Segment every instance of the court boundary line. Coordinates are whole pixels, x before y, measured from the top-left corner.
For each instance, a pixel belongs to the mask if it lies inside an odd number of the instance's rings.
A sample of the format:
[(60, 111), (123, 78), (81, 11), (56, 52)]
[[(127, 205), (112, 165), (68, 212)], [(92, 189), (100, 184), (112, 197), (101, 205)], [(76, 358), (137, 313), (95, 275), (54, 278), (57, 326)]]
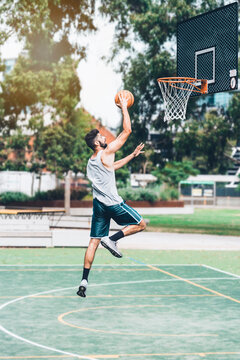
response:
[[(28, 344), (48, 350), (66, 355), (68, 355), (72, 357), (76, 357), (81, 359), (94, 360), (99, 360), (99, 359), (91, 357), (83, 356), (71, 353), (61, 350), (49, 347), (32, 341), (22, 337), (8, 330), (3, 326), (0, 323), (0, 330), (10, 336)], [(0, 305), (0, 311), (4, 308), (13, 303), (15, 303), (24, 299), (45, 294), (54, 292), (58, 292), (72, 289), (76, 289), (78, 287), (74, 287), (62, 288), (58, 289), (54, 289), (46, 291), (28, 295), (17, 298), (9, 301)], [(112, 283), (92, 284), (91, 287), (107, 286), (116, 285), (129, 284), (134, 283), (155, 282), (159, 280), (142, 280), (140, 281), (116, 282)]]
[[(107, 354), (105, 355), (101, 354), (97, 355), (99, 358), (104, 359), (119, 359), (124, 356), (133, 357), (140, 356), (138, 357), (145, 356), (159, 356), (163, 357), (168, 356), (190, 356), (192, 355), (197, 356), (204, 357), (207, 355), (239, 355), (240, 351), (232, 352), (222, 352), (218, 351), (216, 352), (209, 352), (177, 353), (156, 353), (148, 354), (144, 353), (140, 354)], [(30, 356), (28, 355), (26, 356), (0, 356), (0, 359), (6, 360), (9, 359), (33, 359), (40, 358), (38, 359), (56, 358), (61, 359), (68, 358), (71, 356), (69, 355), (39, 355), (41, 356), (34, 355)]]
[[(53, 267), (71, 267), (69, 266), (76, 267), (82, 267), (84, 264), (39, 264), (0, 264), (0, 267), (26, 267), (30, 266), (43, 267), (48, 267), (46, 266)], [(94, 264), (93, 266), (92, 264), (92, 268), (97, 267), (103, 267), (114, 266), (118, 267), (125, 266), (136, 267), (140, 265), (134, 264)], [(199, 264), (150, 264), (148, 265), (159, 266), (203, 266), (205, 265)], [(146, 266), (145, 263), (144, 266)]]
[(143, 262), (133, 258), (129, 258), (136, 262), (144, 265), (155, 270), (168, 275), (175, 278), (183, 281), (194, 286), (202, 289), (227, 299), (240, 304), (240, 300), (238, 300), (232, 297), (219, 292), (204, 286), (199, 284), (195, 283), (194, 282), (179, 276), (164, 270), (148, 264), (143, 263)]
[(222, 270), (215, 267), (210, 266), (208, 265), (202, 264), (203, 267), (213, 270), (216, 272), (218, 272), (226, 274), (234, 277), (240, 279), (240, 276), (236, 274), (233, 274), (233, 273)]
[[(33, 342), (18, 335), (10, 331), (5, 328), (0, 324), (0, 330), (6, 333), (10, 336), (14, 337), (24, 342), (30, 343), (31, 345), (42, 348), (69, 356), (84, 359), (95, 360), (99, 360), (96, 358), (88, 357), (75, 354), (56, 349), (55, 348), (47, 347), (44, 345)], [(36, 296), (48, 293), (63, 291), (71, 289), (75, 289), (77, 287), (69, 287), (67, 288), (55, 289), (42, 292), (34, 294), (23, 296), (0, 305), (0, 310), (11, 304), (26, 298), (30, 298)], [(200, 285), (194, 283), (178, 276), (167, 272), (161, 269), (155, 268), (153, 269), (174, 277), (179, 280), (188, 282), (193, 285), (207, 290), (221, 296), (240, 303), (239, 301), (228, 296), (214, 291), (214, 290), (206, 288)], [(160, 280), (153, 280), (151, 281), (147, 280), (122, 282), (110, 283), (96, 284), (92, 284), (91, 287), (104, 286), (115, 285), (126, 284), (137, 283), (152, 282), (156, 282)], [(146, 264), (142, 263), (143, 265), (148, 266), (152, 266), (154, 265)], [(198, 264), (197, 266), (206, 266)], [(162, 266), (165, 264), (159, 264)], [(173, 263), (168, 265), (174, 265)], [(212, 269), (217, 271), (217, 269)], [(234, 274), (229, 274), (232, 275)]]

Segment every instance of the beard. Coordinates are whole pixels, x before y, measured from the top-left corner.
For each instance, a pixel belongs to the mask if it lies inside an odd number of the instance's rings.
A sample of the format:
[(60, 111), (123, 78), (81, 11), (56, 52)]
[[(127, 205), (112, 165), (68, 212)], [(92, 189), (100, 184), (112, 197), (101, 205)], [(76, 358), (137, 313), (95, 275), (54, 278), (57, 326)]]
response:
[(101, 143), (100, 141), (100, 145), (104, 150), (107, 146), (107, 144), (105, 143)]

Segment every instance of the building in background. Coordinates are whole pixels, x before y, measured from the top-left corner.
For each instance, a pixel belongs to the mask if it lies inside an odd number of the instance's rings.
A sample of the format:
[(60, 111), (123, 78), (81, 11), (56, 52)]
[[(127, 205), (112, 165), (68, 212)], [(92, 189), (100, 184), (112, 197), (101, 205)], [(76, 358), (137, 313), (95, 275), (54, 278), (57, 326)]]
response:
[(43, 191), (52, 190), (56, 188), (56, 175), (48, 172), (42, 173), (41, 176), (38, 174), (32, 173), (25, 171), (0, 171), (0, 193), (9, 192), (20, 192), (25, 194), (29, 196), (33, 196), (37, 191)]

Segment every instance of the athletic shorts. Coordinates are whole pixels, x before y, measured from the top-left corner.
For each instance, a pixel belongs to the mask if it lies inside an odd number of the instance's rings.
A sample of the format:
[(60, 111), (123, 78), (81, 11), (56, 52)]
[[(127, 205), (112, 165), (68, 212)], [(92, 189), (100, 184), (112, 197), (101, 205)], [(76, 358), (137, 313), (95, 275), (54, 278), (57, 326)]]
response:
[(92, 238), (101, 238), (109, 235), (110, 221), (112, 218), (117, 224), (125, 226), (130, 225), (135, 225), (141, 223), (142, 217), (138, 212), (124, 202), (112, 206), (108, 206), (101, 202), (97, 198), (93, 198), (93, 211), (90, 236)]

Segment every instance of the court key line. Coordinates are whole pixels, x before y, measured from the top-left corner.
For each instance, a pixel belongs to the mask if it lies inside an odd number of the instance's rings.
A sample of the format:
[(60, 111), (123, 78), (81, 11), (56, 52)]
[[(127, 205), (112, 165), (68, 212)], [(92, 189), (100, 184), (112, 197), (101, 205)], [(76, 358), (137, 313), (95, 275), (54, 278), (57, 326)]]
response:
[(63, 319), (63, 317), (64, 317), (70, 314), (80, 312), (85, 312), (88, 310), (110, 309), (117, 308), (121, 308), (125, 309), (132, 308), (145, 308), (149, 307), (151, 308), (158, 307), (156, 308), (165, 307), (165, 308), (169, 306), (164, 305), (151, 305), (147, 304), (143, 305), (138, 305), (134, 304), (136, 305), (118, 305), (102, 306), (83, 308), (76, 310), (69, 311), (58, 316), (58, 321), (68, 326), (88, 331), (93, 332), (101, 333), (116, 334), (127, 336), (131, 335), (135, 336), (154, 337), (216, 337), (219, 335), (217, 334), (202, 333), (196, 334), (175, 334), (153, 333), (135, 333), (129, 332), (101, 330), (99, 329), (85, 327), (73, 324)]
[[(39, 343), (34, 342), (20, 336), (8, 330), (3, 326), (0, 323), (0, 331), (1, 331), (10, 336), (31, 345), (37, 347), (41, 348), (66, 355), (70, 355), (72, 357), (76, 357), (82, 359), (94, 360), (98, 360), (97, 358), (93, 357), (88, 357), (68, 352), (58, 349), (46, 346)], [(67, 288), (63, 288), (45, 291), (20, 297), (16, 299), (7, 302), (1, 305), (0, 306), (0, 310), (4, 309), (6, 307), (11, 304), (15, 303), (24, 299), (30, 298), (36, 296), (53, 293), (53, 292), (57, 292), (76, 289), (76, 287), (69, 287)], [(108, 283), (96, 284), (92, 284), (91, 287), (96, 287), (107, 286), (116, 285), (133, 284), (142, 283), (159, 282), (159, 280), (142, 280), (138, 281), (130, 281), (118, 282)]]

